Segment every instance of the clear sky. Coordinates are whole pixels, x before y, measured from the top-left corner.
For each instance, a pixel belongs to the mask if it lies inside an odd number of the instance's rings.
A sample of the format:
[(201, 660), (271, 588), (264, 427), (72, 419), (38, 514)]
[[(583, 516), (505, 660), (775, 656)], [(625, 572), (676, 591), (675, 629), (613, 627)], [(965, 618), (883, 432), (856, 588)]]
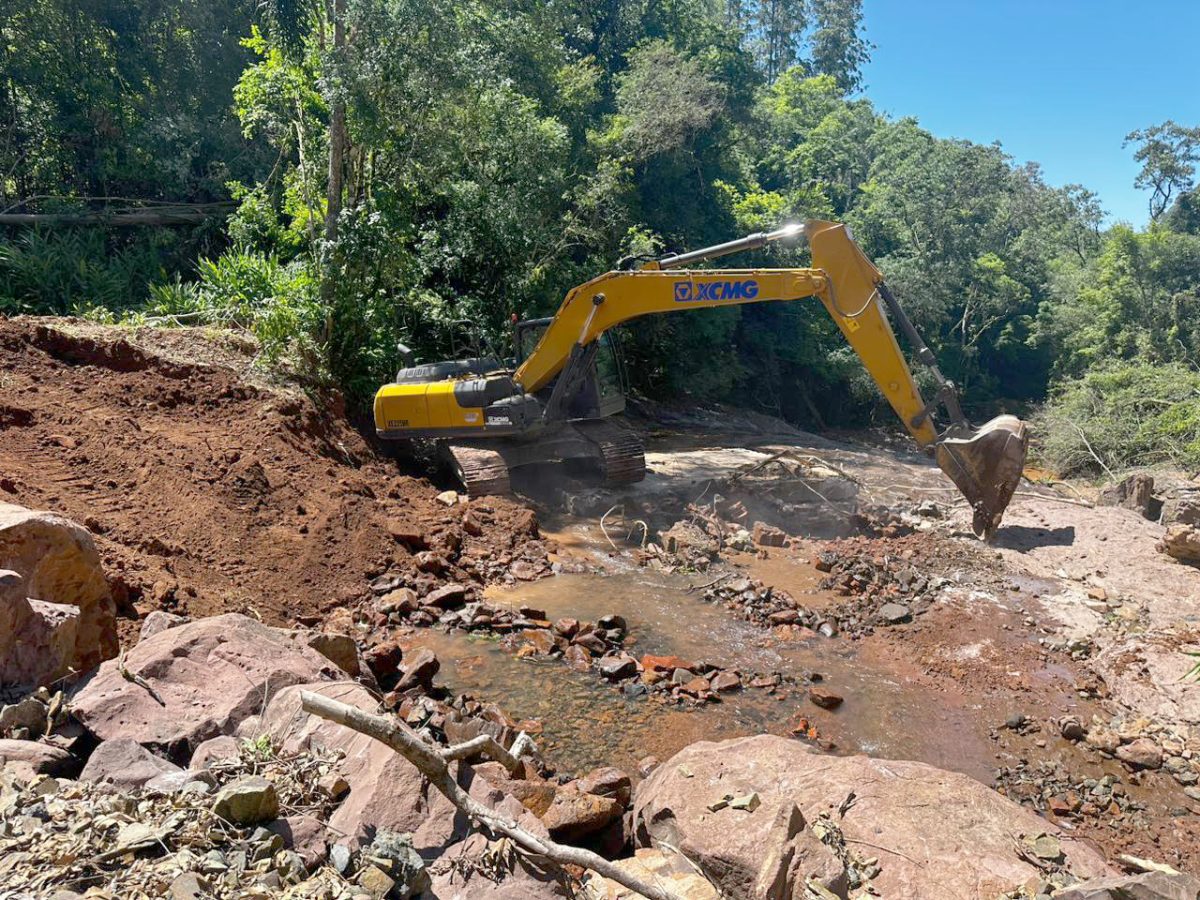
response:
[(997, 140), (1018, 162), (1039, 161), (1050, 184), (1081, 183), (1097, 193), (1111, 221), (1123, 220), (1142, 227), (1148, 219), (1147, 194), (1132, 187), (1139, 167), (1121, 141), (1129, 131), (1170, 119), (1189, 126), (1200, 125), (1200, 0), (989, 0), (863, 0), (866, 37), (877, 46), (865, 71), (866, 95), (882, 111), (897, 117), (911, 115), (935, 135), (991, 143)]

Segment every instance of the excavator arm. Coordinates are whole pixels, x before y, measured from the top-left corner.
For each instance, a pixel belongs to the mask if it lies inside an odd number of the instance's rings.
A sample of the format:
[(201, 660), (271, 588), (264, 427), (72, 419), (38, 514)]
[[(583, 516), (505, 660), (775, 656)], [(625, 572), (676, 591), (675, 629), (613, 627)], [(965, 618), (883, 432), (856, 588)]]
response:
[[(611, 271), (576, 288), (567, 295), (536, 348), (516, 371), (514, 381), (528, 393), (536, 393), (558, 377), (562, 394), (568, 392), (577, 372), (591, 363), (589, 349), (609, 328), (639, 317), (657, 313), (818, 297), (908, 431), (922, 447), (931, 449), (938, 463), (973, 505), (975, 532), (988, 536), (995, 530), (1021, 476), (1027, 445), (1026, 426), (1013, 416), (1000, 416), (973, 433), (961, 412), (953, 385), (942, 376), (934, 358), (888, 289), (882, 275), (851, 238), (844, 224), (810, 220), (802, 227), (811, 245), (813, 266), (807, 269), (688, 269), (681, 266), (753, 248), (800, 232), (795, 226), (702, 250), (652, 261), (635, 271)], [(885, 308), (903, 331), (920, 361), (930, 367), (940, 388), (932, 404), (924, 401), (889, 323)], [(937, 403), (944, 405), (951, 421), (942, 433), (937, 432), (932, 414)], [(551, 413), (559, 407), (553, 395), (546, 409)]]

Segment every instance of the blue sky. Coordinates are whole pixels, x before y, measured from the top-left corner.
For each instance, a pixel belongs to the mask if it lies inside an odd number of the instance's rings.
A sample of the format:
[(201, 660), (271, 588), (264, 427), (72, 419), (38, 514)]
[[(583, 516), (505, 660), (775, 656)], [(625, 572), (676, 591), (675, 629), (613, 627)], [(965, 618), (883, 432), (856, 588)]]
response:
[(880, 110), (895, 116), (914, 116), (935, 135), (989, 143), (997, 141), (1019, 162), (1039, 161), (1050, 184), (1080, 183), (1098, 193), (1111, 221), (1124, 220), (1141, 227), (1148, 220), (1147, 195), (1132, 186), (1139, 167), (1121, 141), (1129, 131), (1172, 118), (1184, 125), (1200, 125), (1200, 0), (1148, 0), (1138, 3), (1093, 0), (863, 0), (866, 37), (877, 46), (865, 71), (866, 94)]

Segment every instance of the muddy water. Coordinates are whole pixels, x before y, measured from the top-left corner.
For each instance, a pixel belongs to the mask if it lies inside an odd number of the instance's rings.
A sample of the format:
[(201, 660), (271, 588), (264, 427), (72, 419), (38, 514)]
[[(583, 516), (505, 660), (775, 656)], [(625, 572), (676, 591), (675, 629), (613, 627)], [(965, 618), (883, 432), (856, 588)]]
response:
[[(492, 641), (433, 631), (415, 634), (412, 642), (432, 648), (444, 662), (440, 678), (453, 689), (496, 701), (514, 717), (539, 719), (545, 728), (540, 742), (549, 757), (565, 770), (580, 770), (606, 763), (630, 767), (648, 753), (664, 759), (691, 742), (768, 732), (786, 735), (798, 716), (805, 716), (843, 752), (862, 752), (885, 757), (918, 759), (989, 780), (994, 752), (978, 726), (979, 710), (951, 702), (915, 682), (916, 673), (849, 641), (818, 638), (803, 644), (778, 642), (767, 631), (737, 619), (721, 606), (704, 603), (692, 586), (712, 580), (710, 576), (669, 576), (631, 567), (606, 574), (564, 575), (489, 593), (491, 602), (538, 607), (551, 619), (566, 616), (593, 621), (608, 613), (621, 615), (628, 621), (630, 653), (674, 654), (748, 672), (779, 671), (802, 679), (818, 672), (825, 686), (846, 698), (842, 708), (830, 713), (808, 702), (805, 689), (785, 687), (775, 696), (753, 688), (698, 709), (661, 703), (657, 699), (625, 700), (617, 690), (587, 673), (576, 673), (554, 660), (517, 659)], [(793, 561), (790, 581), (815, 583), (805, 563)]]

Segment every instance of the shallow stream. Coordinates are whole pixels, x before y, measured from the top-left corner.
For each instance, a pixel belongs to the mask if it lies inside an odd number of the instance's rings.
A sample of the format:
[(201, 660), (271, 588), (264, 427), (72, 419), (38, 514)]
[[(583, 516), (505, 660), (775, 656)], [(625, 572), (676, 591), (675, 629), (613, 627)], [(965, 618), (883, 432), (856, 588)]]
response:
[[(549, 759), (565, 770), (582, 770), (605, 763), (631, 768), (646, 754), (665, 759), (692, 741), (721, 739), (763, 732), (787, 734), (799, 716), (807, 717), (842, 752), (862, 752), (885, 757), (917, 759), (990, 780), (994, 752), (979, 726), (980, 708), (959, 704), (914, 682), (915, 672), (902, 671), (894, 658), (885, 658), (852, 641), (820, 638), (802, 643), (778, 641), (770, 632), (738, 618), (724, 607), (703, 601), (695, 587), (713, 580), (711, 574), (668, 575), (634, 567), (620, 556), (605, 561), (618, 570), (602, 574), (568, 574), (488, 592), (489, 601), (541, 608), (551, 620), (566, 616), (592, 622), (609, 613), (624, 616), (630, 629), (626, 647), (632, 655), (672, 654), (746, 672), (782, 672), (802, 680), (817, 672), (826, 688), (846, 698), (839, 710), (825, 711), (809, 702), (805, 687), (784, 685), (773, 695), (756, 688), (722, 696), (722, 701), (697, 708), (663, 703), (654, 698), (629, 699), (591, 673), (576, 673), (556, 659), (518, 659), (493, 640), (432, 630), (415, 633), (410, 645), (430, 647), (443, 662), (440, 678), (451, 689), (496, 701), (516, 719), (538, 719), (544, 728), (539, 742)], [(832, 601), (815, 589), (819, 576), (807, 561), (774, 556), (767, 571), (750, 572), (794, 591), (804, 589), (806, 605)]]

